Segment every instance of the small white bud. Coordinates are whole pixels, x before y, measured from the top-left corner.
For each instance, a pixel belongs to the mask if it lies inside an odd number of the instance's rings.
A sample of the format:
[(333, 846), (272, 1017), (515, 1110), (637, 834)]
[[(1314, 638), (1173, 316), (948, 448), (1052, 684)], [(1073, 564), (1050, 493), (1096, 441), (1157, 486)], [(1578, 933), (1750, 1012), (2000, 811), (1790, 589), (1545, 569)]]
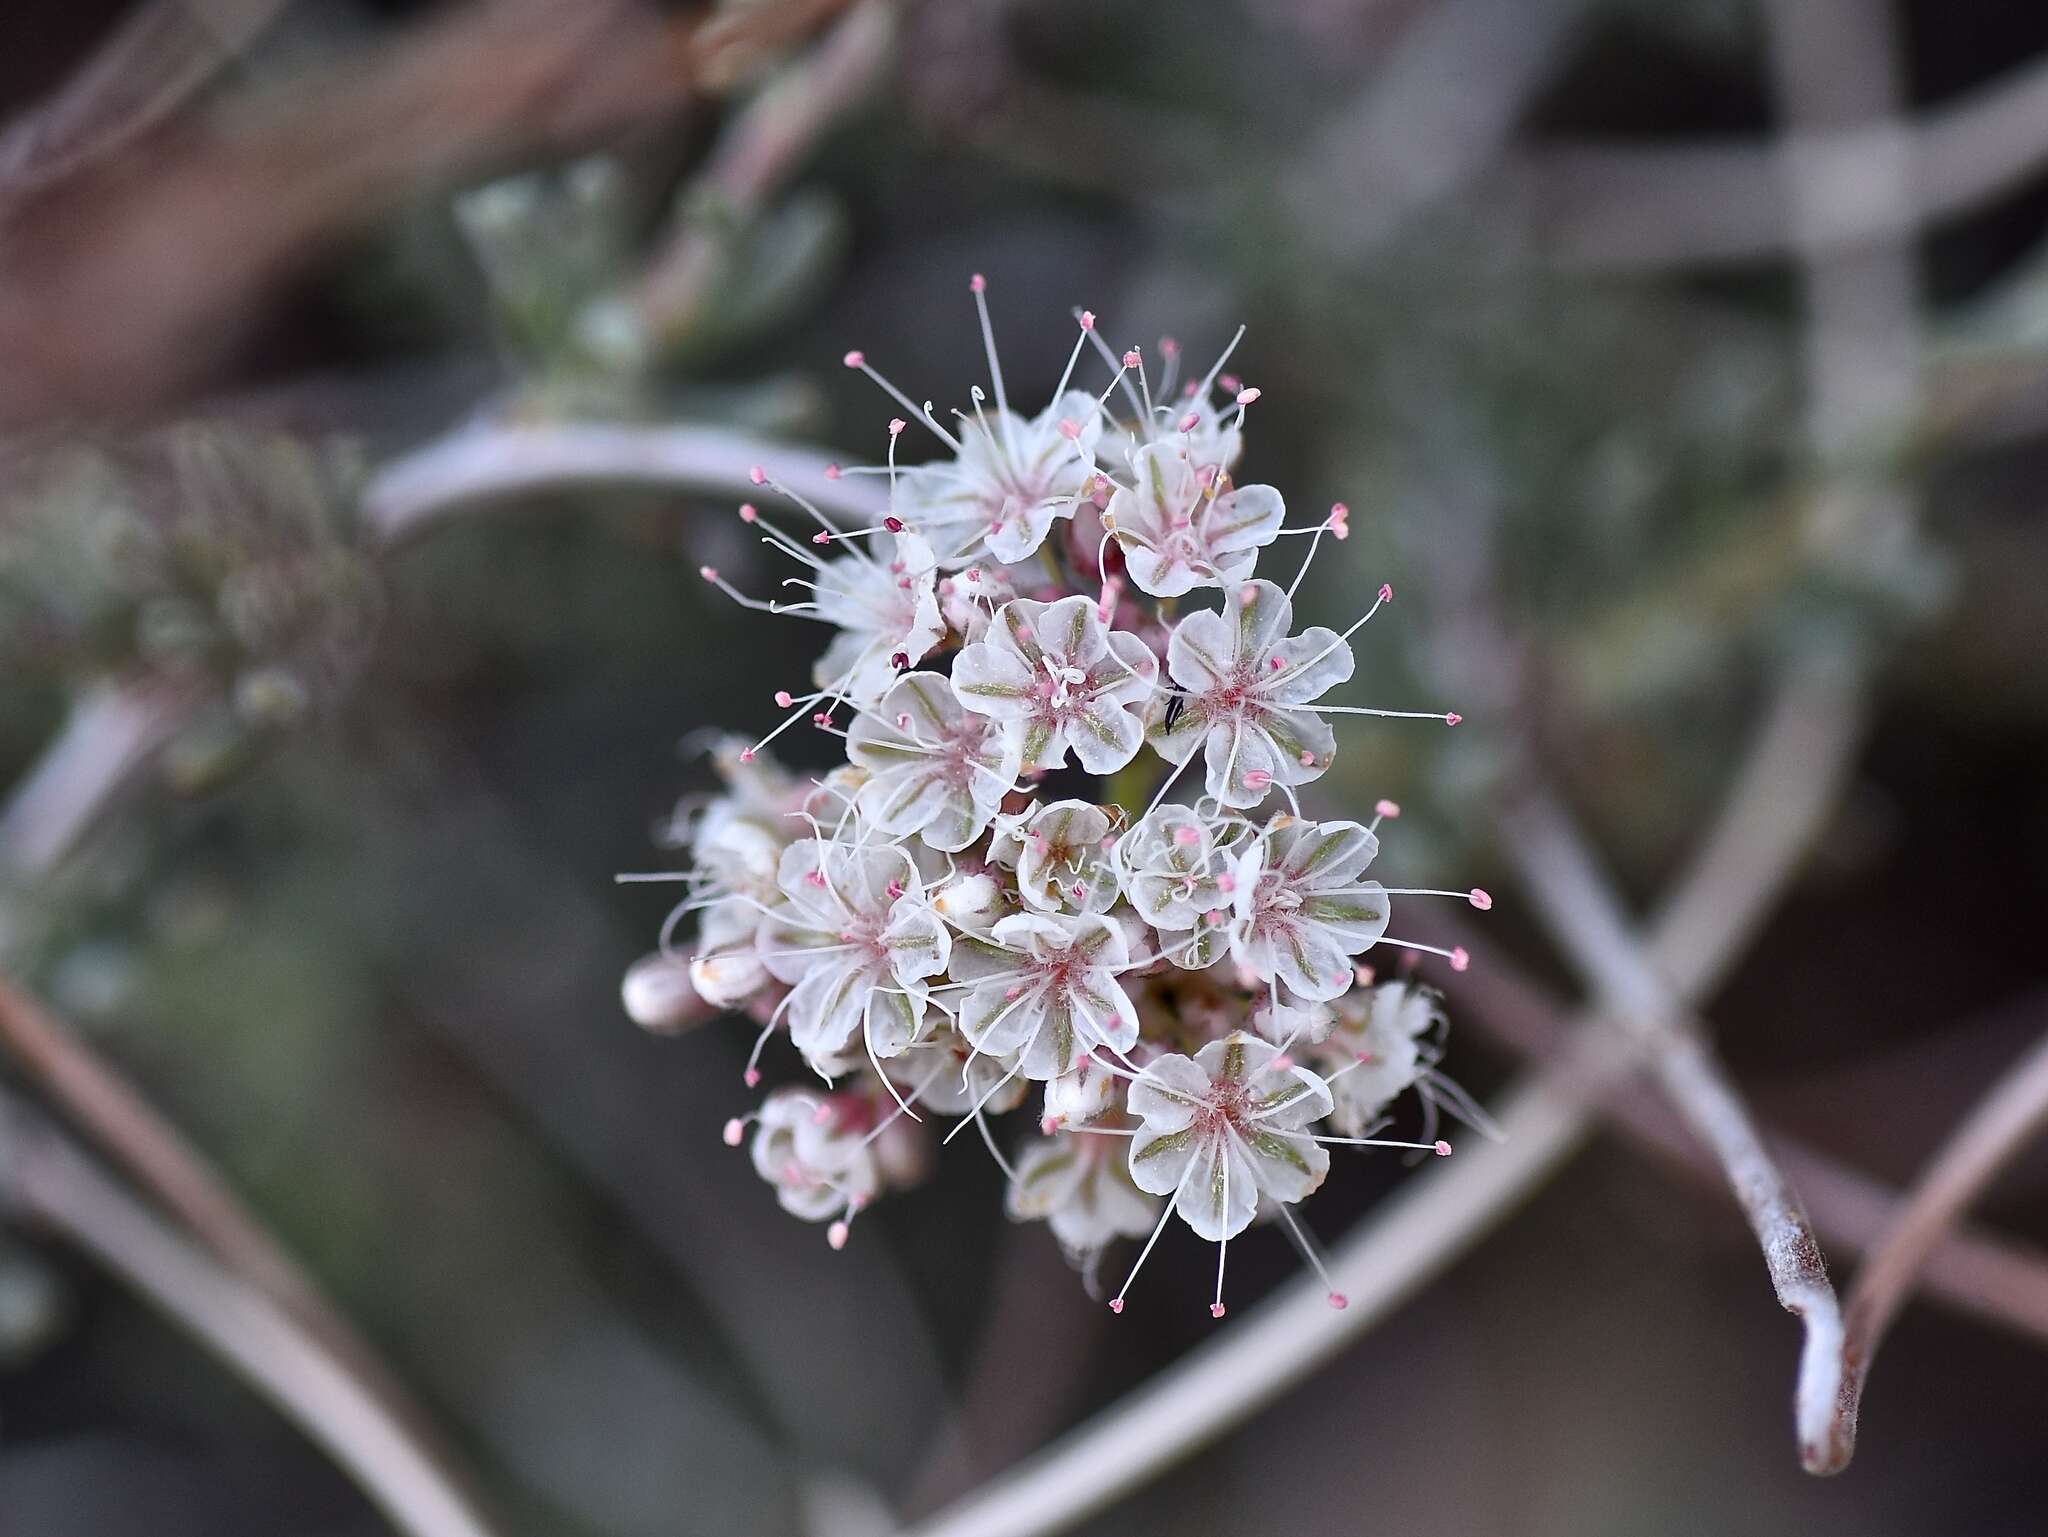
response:
[(634, 963), (625, 973), (621, 987), (622, 1002), (629, 1017), (644, 1029), (661, 1034), (677, 1033), (709, 1018), (714, 1011), (692, 985), (689, 963), (683, 958), (655, 952)]
[(719, 952), (695, 958), (689, 965), (688, 978), (700, 1000), (716, 1009), (734, 1008), (766, 985), (769, 979), (766, 969), (754, 953), (748, 950)]
[(933, 908), (949, 921), (968, 929), (984, 929), (1001, 914), (1000, 892), (993, 878), (984, 873), (960, 875), (943, 886), (933, 899)]

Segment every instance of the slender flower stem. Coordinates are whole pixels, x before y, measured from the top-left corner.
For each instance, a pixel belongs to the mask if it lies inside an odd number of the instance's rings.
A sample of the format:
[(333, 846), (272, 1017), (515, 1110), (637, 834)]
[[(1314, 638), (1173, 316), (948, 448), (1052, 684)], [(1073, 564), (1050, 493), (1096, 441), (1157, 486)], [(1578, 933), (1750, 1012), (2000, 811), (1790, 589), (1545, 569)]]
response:
[(0, 1199), (25, 1218), (42, 1223), (87, 1254), (223, 1361), (319, 1444), (406, 1537), (491, 1537), (491, 1529), (465, 1496), (421, 1449), (416, 1438), (337, 1355), (279, 1303), (171, 1231), (109, 1178), (56, 1130), (35, 1120), (10, 1098), (0, 1098)]

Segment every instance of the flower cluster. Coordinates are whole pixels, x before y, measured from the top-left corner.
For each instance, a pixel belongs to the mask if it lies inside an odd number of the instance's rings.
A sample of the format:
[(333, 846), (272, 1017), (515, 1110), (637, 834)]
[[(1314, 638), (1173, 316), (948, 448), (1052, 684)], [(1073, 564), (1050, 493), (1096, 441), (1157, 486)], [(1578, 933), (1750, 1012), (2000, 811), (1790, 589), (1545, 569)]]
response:
[[(1466, 954), (1388, 936), (1394, 898), (1447, 895), (1486, 909), (1485, 892), (1390, 889), (1369, 874), (1394, 805), (1381, 801), (1368, 821), (1315, 819), (1298, 795), (1331, 767), (1337, 717), (1400, 716), (1457, 724), (1455, 713), (1370, 709), (1330, 699), (1354, 672), (1350, 639), (1393, 595), (1385, 586), (1349, 628), (1297, 627), (1292, 599), (1322, 539), (1348, 536), (1345, 508), (1291, 528), (1278, 490), (1234, 480), (1247, 410), (1260, 394), (1223, 373), (1230, 353), (1182, 388), (1172, 342), (1156, 377), (1139, 349), (1111, 350), (1087, 313), (1049, 407), (1030, 418), (1010, 408), (979, 277), (972, 282), (992, 379), (949, 424), (848, 353), (900, 406), (883, 465), (835, 473), (881, 477), (888, 511), (873, 528), (846, 528), (760, 469), (752, 477), (816, 527), (792, 532), (749, 503), (739, 516), (801, 570), (794, 603), (751, 598), (712, 568), (703, 577), (749, 608), (825, 621), (835, 630), (805, 689), (774, 691), (785, 718), (758, 743), (719, 750), (726, 792), (678, 817), (692, 860), (657, 956), (629, 976), (627, 1005), (649, 1023), (674, 1023), (681, 967), (704, 1006), (745, 1011), (759, 1027), (745, 1077), (752, 1089), (771, 1043), (784, 1038), (818, 1082), (776, 1090), (725, 1128), (793, 1214), (826, 1224), (837, 1248), (860, 1210), (925, 1166), (906, 1141), (939, 1117), (975, 1131), (1003, 1170), (1011, 1215), (1043, 1220), (1088, 1274), (1116, 1239), (1144, 1239), (1140, 1266), (1173, 1214), (1220, 1247), (1261, 1218), (1284, 1224), (1319, 1270), (1315, 1249), (1291, 1208), (1324, 1182), (1332, 1144), (1451, 1150), (1433, 1137), (1439, 1104), (1484, 1130), (1484, 1115), (1436, 1071), (1445, 1025), (1438, 994), (1410, 978), (1377, 981), (1360, 956), (1388, 946), (1466, 967)], [(763, 749), (799, 722), (844, 739), (845, 763), (812, 780), (778, 767)], [(1253, 575), (1261, 550), (1305, 535), (1309, 553), (1287, 587)], [(1377, 1138), (1397, 1097), (1414, 1089), (1428, 1115), (1420, 1142)], [(915, 419), (945, 450), (929, 464), (899, 467), (896, 446)], [(1007, 1148), (989, 1120), (1029, 1101), (1035, 1127)], [(1073, 387), (1091, 349), (1111, 375), (1099, 391)], [(694, 913), (696, 940), (677, 946), (674, 930)]]

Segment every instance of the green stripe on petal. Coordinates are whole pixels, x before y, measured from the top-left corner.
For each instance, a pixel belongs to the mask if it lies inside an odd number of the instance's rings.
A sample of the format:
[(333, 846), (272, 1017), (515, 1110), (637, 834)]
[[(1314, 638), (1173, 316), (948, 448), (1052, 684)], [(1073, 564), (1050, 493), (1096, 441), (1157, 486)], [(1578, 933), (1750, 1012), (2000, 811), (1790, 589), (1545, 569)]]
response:
[(1195, 1128), (1191, 1126), (1162, 1136), (1134, 1152), (1132, 1159), (1133, 1163), (1145, 1163), (1155, 1158), (1185, 1151), (1193, 1144), (1196, 1136)]
[(1305, 1176), (1313, 1178), (1314, 1172), (1299, 1150), (1290, 1140), (1270, 1132), (1260, 1131), (1248, 1140), (1253, 1153), (1268, 1160), (1286, 1163)]

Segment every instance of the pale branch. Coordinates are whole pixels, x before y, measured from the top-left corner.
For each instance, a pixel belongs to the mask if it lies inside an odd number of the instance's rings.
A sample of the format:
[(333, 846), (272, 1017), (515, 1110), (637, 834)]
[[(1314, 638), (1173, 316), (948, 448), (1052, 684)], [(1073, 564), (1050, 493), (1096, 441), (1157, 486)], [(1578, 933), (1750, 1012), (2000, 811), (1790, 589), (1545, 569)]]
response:
[(211, 85), (238, 51), (263, 31), (281, 8), (284, 0), (154, 0), (125, 19), (98, 52), (55, 92), (0, 130), (0, 197), (11, 197), (60, 179), (129, 147)]
[(278, 1302), (170, 1230), (94, 1165), (61, 1134), (6, 1096), (0, 1096), (0, 1199), (18, 1218), (41, 1224), (82, 1251), (209, 1350), (320, 1445), (406, 1537), (492, 1537), (487, 1521), (418, 1444), (415, 1437), (333, 1351)]
[(142, 1096), (35, 999), (0, 976), (0, 1044), (31, 1081), (80, 1126), (221, 1261), (295, 1310), (302, 1307), (305, 1288), (301, 1275), (187, 1142), (149, 1106)]
[[(1804, 305), (1808, 441), (1822, 465), (1846, 463), (1879, 436), (1913, 419), (1920, 408), (1918, 277), (1909, 241), (1882, 237), (1846, 245), (1822, 239), (1840, 219), (1839, 188), (1852, 168), (1796, 152), (1787, 155), (1789, 200), (1799, 231)], [(1770, 62), (1782, 117), (1793, 134), (1863, 128), (1898, 136), (1904, 102), (1896, 20), (1890, 7), (1853, 0), (1770, 0), (1764, 10)], [(1835, 1474), (1854, 1457), (1856, 1392), (1817, 1246), (1786, 1237), (1799, 1210), (1774, 1164), (1736, 1138), (1723, 1150), (1739, 1192), (1761, 1218), (1776, 1218), (1777, 1249), (1767, 1240), (1766, 1254), (1802, 1292), (1811, 1309), (1795, 1397), (1802, 1463), (1811, 1474)], [(1918, 515), (1915, 497), (1905, 485), (1841, 478), (1831, 484), (1813, 514), (1810, 535), (1837, 560), (1854, 561), (1910, 540)], [(1910, 199), (1910, 158), (1903, 153), (1859, 168), (1873, 204), (1903, 207)], [(1704, 1072), (1685, 1077), (1689, 1058), (1672, 1055), (1673, 1092), (1693, 1091), (1702, 1107), (1718, 1108), (1725, 1133), (1730, 1105), (1741, 1111), (1731, 1087)]]
[(1762, 1249), (1779, 1302), (1802, 1321), (1805, 1339), (1795, 1410), (1803, 1464), (1815, 1472), (1828, 1463), (1835, 1385), (1826, 1363), (1839, 1360), (1841, 1313), (1806, 1214), (1787, 1180), (1770, 1158), (1739, 1095), (1667, 982), (1635, 936), (1609, 881), (1567, 815), (1541, 789), (1525, 794), (1500, 819), (1504, 844), (1532, 898), (1535, 914), (1616, 1020), (1645, 1049), (1652, 1072), (1690, 1128), (1716, 1155)]
[(1999, 1080), (1955, 1130), (1927, 1166), (1888, 1234), (1860, 1269), (1847, 1302), (1836, 1440), (1845, 1448), (1853, 1448), (1861, 1393), (1878, 1347), (1920, 1273), (1960, 1215), (2018, 1150), (2048, 1127), (2048, 1037), (2043, 1037)]
[[(1740, 140), (1648, 147), (1552, 142), (1525, 153), (1508, 174), (1514, 197), (1529, 211), (1540, 248), (1562, 264), (1600, 268), (1695, 266), (1772, 260), (1814, 246), (1836, 249), (1912, 241), (1936, 226), (2022, 188), (2048, 168), (2048, 58), (2043, 56), (1906, 124), (1893, 122), (1795, 130), (1770, 141)], [(1833, 184), (1824, 217), (1798, 210), (1786, 195), (1787, 164), (1793, 161), (1828, 171)]]
[(101, 683), (79, 697), (57, 736), (12, 790), (0, 812), (0, 872), (17, 881), (33, 880), (59, 864), (182, 725), (191, 707), (188, 693), (156, 683)]
[(1798, 1193), (1764, 1145), (1739, 1090), (1703, 1039), (1689, 1030), (1679, 1030), (1656, 1052), (1654, 1070), (1659, 1084), (1691, 1128), (1714, 1152), (1760, 1245), (1779, 1304), (1802, 1322), (1804, 1336), (1795, 1397), (1795, 1418), (1803, 1467), (1810, 1473), (1828, 1472), (1847, 1462), (1854, 1443), (1840, 1444), (1835, 1406), (1842, 1387), (1839, 1360), (1843, 1316), (1820, 1246)]
[(670, 488), (739, 498), (769, 495), (753, 484), (749, 473), (758, 465), (835, 517), (862, 523), (885, 511), (883, 494), (871, 477), (834, 478), (827, 475), (828, 461), (816, 451), (734, 429), (698, 426), (647, 427), (615, 424), (502, 425), (478, 421), (393, 460), (373, 477), (363, 496), (363, 514), (374, 533), (387, 544), (401, 542), (455, 511), (540, 491), (619, 486)]
[(1584, 7), (1582, 0), (1442, 0), (1423, 9), (1376, 65), (1364, 89), (1317, 135), (1290, 190), (1304, 231), (1335, 256), (1349, 260), (1409, 224), (1418, 212), (1470, 183), (1495, 162), (1529, 102), (1551, 79)]
[[(2014, 1240), (1958, 1226), (1941, 1235), (1917, 1279), (1927, 1297), (2048, 1345), (2048, 1255)], [(1780, 1166), (1803, 1195), (1816, 1231), (1830, 1243), (1855, 1254), (1869, 1254), (1889, 1235), (1904, 1209), (1903, 1195), (1777, 1129), (1766, 1133)], [(1563, 1007), (1545, 988), (1496, 950), (1460, 980), (1457, 1014), (1536, 1063), (1552, 1060), (1571, 1038)], [(1725, 1176), (1715, 1155), (1673, 1120), (1653, 1091), (1631, 1080), (1616, 1085), (1599, 1106), (1607, 1120), (1634, 1144), (1715, 1189), (1725, 1189)], [(1417, 931), (1432, 942), (1474, 948), (1483, 941), (1476, 924), (1440, 915)]]

